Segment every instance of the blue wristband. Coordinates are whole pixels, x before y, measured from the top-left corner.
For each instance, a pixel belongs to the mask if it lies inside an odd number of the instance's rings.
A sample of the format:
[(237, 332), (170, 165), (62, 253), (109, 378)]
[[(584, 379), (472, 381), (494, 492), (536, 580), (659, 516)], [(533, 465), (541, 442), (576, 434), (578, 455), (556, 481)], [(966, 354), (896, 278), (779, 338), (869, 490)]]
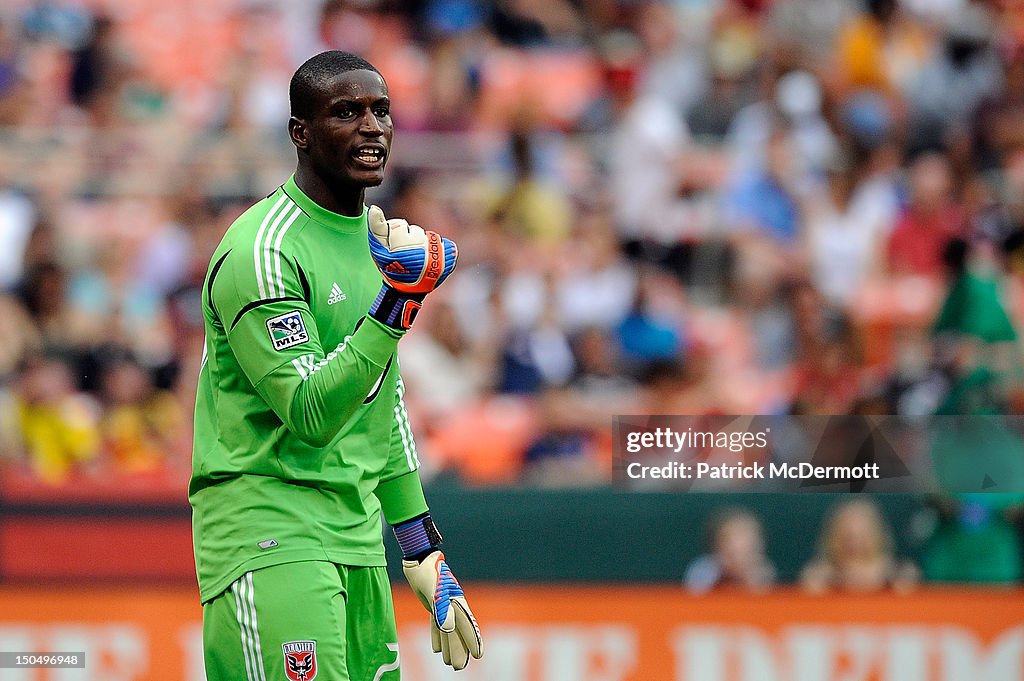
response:
[(388, 327), (401, 331), (409, 330), (421, 306), (425, 294), (406, 293), (400, 292), (385, 283), (370, 308), (368, 314)]
[(442, 542), (442, 538), (428, 512), (406, 522), (394, 526), (393, 531), (403, 554), (403, 558), (409, 560), (420, 559), (439, 547)]

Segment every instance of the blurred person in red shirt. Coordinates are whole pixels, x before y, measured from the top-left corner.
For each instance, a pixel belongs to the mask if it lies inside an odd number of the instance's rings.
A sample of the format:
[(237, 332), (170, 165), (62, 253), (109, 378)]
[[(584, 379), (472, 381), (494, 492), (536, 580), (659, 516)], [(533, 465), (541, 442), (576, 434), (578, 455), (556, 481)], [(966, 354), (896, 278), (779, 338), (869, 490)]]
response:
[(909, 175), (910, 195), (910, 204), (898, 221), (889, 241), (888, 248), (889, 269), (893, 274), (918, 275), (936, 278), (944, 273), (942, 254), (947, 243), (953, 238), (963, 235), (966, 225), (966, 214), (953, 195), (951, 166), (947, 158), (941, 154), (933, 153), (919, 157), (911, 166)]
[(798, 353), (794, 376), (795, 393), (792, 409), (794, 413), (830, 415), (850, 413), (860, 393), (864, 376), (863, 355), (855, 330), (847, 316), (828, 306), (820, 293), (805, 282), (798, 282), (792, 286), (789, 294), (792, 301)]

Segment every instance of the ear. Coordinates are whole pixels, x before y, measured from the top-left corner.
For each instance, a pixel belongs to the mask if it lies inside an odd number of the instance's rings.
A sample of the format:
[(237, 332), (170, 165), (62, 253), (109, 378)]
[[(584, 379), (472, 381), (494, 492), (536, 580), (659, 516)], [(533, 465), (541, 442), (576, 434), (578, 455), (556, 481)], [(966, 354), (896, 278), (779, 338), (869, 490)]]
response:
[(308, 149), (309, 137), (309, 130), (305, 121), (294, 116), (291, 116), (288, 122), (288, 131), (290, 139), (296, 148), (303, 150)]

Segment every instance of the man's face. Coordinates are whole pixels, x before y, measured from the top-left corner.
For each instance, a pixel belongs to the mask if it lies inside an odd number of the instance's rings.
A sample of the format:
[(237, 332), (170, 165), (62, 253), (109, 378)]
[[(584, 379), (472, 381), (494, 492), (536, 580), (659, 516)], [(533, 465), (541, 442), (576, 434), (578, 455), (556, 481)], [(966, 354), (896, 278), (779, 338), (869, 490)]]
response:
[(393, 133), (387, 85), (379, 74), (368, 69), (339, 73), (327, 85), (311, 116), (306, 122), (308, 126), (307, 150), (317, 173), (336, 182), (364, 187), (377, 186), (383, 181), (384, 168), (389, 155)]

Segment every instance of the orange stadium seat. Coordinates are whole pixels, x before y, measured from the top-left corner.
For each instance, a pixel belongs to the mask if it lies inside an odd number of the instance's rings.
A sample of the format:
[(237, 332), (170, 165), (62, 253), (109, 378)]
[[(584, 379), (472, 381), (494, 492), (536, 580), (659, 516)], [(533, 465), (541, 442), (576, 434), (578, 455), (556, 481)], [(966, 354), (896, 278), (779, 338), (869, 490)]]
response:
[(522, 112), (524, 106), (534, 108), (531, 112), (558, 123), (568, 123), (580, 114), (584, 107), (599, 93), (601, 86), (599, 66), (593, 56), (584, 52), (542, 51), (523, 52), (510, 50), (498, 50), (488, 55), (484, 65), (481, 117), (485, 124), (495, 125), (508, 121), (509, 116)]
[(527, 401), (507, 396), (494, 398), (476, 403), (470, 408), (456, 412), (441, 422), (428, 438), (431, 460), (437, 467), (456, 469), (467, 481), (479, 484), (508, 484), (518, 480), (522, 469), (525, 449), (536, 434), (538, 421), (534, 406)]

